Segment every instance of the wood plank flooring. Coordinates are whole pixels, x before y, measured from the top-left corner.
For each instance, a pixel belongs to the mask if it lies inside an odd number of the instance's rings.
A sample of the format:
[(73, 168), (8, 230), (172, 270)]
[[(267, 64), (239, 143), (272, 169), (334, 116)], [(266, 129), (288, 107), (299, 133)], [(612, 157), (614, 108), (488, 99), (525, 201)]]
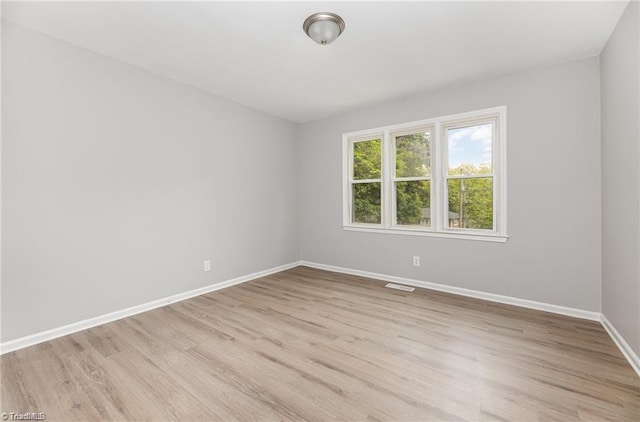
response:
[(640, 381), (599, 323), (421, 289), (411, 293), (384, 288), (383, 282), (302, 267), (286, 271), (1, 356), (1, 412), (44, 412), (49, 420), (182, 420), (441, 421), (640, 421)]

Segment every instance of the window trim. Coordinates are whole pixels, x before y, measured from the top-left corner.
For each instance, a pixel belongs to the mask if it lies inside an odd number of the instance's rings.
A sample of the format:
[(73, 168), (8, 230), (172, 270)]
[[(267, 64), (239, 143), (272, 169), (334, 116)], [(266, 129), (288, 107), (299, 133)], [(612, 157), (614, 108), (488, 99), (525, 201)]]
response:
[[(411, 235), (498, 242), (506, 242), (508, 238), (507, 231), (507, 186), (506, 105), (485, 109), (358, 131), (344, 133), (342, 137), (343, 167), (343, 229), (349, 231), (369, 232), (402, 235)], [(450, 178), (448, 174), (448, 150), (445, 137), (448, 130), (493, 121), (492, 146), (492, 170), (494, 202), (493, 219), (494, 230), (450, 228), (443, 212), (447, 197), (446, 181)], [(431, 196), (431, 225), (427, 227), (401, 225), (395, 224), (396, 213), (395, 198), (395, 137), (429, 128), (432, 136), (430, 148), (431, 172), (429, 177)], [(381, 138), (381, 155), (382, 165), (381, 184), (381, 224), (352, 223), (352, 188), (353, 178), (352, 143)]]

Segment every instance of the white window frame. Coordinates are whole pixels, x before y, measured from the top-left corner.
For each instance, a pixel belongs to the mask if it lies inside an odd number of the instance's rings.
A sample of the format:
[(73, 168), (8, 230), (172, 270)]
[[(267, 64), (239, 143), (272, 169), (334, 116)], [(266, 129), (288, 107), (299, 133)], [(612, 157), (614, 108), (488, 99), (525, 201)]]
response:
[[(342, 136), (343, 158), (343, 230), (353, 231), (451, 238), (497, 242), (506, 242), (508, 238), (507, 231), (507, 169), (506, 106), (491, 108), (371, 129), (346, 133)], [(493, 178), (493, 230), (454, 228), (448, 227), (448, 185), (447, 180), (454, 178), (470, 178), (487, 176), (448, 176), (447, 142), (446, 135), (448, 130), (493, 122), (492, 147), (492, 172), (489, 176)], [(396, 225), (395, 184), (396, 180), (395, 167), (395, 137), (404, 134), (415, 133), (424, 130), (431, 131), (430, 159), (431, 173), (430, 177), (431, 211), (431, 227)], [(381, 182), (381, 224), (352, 223), (353, 144), (360, 141), (382, 139), (381, 146), (382, 167)], [(419, 180), (424, 178), (407, 178)]]

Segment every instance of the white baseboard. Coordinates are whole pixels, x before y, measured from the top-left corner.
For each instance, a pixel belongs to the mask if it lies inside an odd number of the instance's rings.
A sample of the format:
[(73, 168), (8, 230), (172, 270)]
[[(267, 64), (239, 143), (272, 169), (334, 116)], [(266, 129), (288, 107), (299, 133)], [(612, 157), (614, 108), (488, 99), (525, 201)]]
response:
[(639, 377), (640, 375), (640, 358), (628, 344), (616, 329), (606, 317), (604, 314), (601, 314), (601, 323), (609, 335), (620, 350), (624, 356), (628, 361)]
[(80, 321), (13, 340), (2, 343), (0, 343), (0, 355), (80, 331), (154, 309), (201, 295), (263, 277), (298, 266), (300, 263), (296, 261), (291, 263), (268, 269), (207, 286), (174, 295), (117, 311)]
[(229, 287), (303, 265), (308, 267), (380, 280), (486, 300), (590, 320), (599, 321), (635, 371), (640, 377), (640, 359), (606, 317), (601, 313), (505, 296), (468, 289), (395, 276), (305, 261), (298, 261), (268, 269), (211, 285), (178, 294), (110, 313), (41, 332), (6, 342), (0, 344), (0, 355), (97, 326), (201, 295)]
[(428, 282), (412, 279), (346, 268), (306, 261), (301, 261), (300, 264), (309, 267), (347, 274), (361, 276), (374, 279), (444, 292), (506, 304), (512, 305), (580, 318), (595, 321), (600, 321), (600, 313), (596, 312), (561, 306), (495, 294), (463, 288)]

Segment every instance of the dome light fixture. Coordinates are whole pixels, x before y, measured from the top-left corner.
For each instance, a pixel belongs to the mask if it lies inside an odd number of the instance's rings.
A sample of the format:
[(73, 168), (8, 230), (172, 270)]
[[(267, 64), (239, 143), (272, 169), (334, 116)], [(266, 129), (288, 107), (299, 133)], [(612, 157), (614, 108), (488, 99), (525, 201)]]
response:
[(319, 12), (311, 15), (304, 21), (303, 28), (304, 32), (313, 40), (317, 43), (323, 45), (329, 44), (339, 37), (345, 28), (345, 23), (343, 19), (335, 13), (327, 12)]

